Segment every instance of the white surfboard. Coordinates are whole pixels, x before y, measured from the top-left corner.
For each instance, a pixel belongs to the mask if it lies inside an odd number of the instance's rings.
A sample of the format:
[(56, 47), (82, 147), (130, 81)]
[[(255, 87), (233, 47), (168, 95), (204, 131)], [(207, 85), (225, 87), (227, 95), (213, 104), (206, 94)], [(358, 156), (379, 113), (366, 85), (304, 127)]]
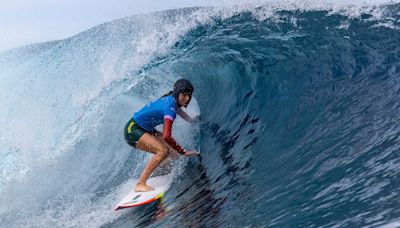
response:
[(133, 188), (136, 185), (137, 179), (134, 183), (131, 190), (128, 195), (121, 200), (116, 207), (115, 210), (134, 207), (143, 205), (151, 203), (162, 197), (165, 192), (169, 189), (173, 179), (172, 174), (167, 174), (169, 175), (165, 175), (149, 178), (147, 181), (147, 185), (151, 186), (154, 190), (146, 192), (135, 192)]

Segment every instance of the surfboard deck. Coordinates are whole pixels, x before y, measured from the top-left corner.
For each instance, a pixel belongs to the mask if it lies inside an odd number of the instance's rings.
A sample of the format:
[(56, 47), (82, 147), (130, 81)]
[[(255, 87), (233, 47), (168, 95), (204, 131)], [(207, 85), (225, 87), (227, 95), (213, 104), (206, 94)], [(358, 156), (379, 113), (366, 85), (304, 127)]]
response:
[(131, 190), (118, 204), (114, 210), (118, 210), (128, 208), (145, 205), (153, 202), (157, 200), (163, 196), (165, 192), (169, 189), (173, 179), (172, 174), (167, 174), (169, 175), (164, 175), (150, 178), (146, 181), (148, 185), (154, 188), (154, 191), (142, 192), (135, 192), (133, 188), (136, 184), (138, 180), (135, 180)]

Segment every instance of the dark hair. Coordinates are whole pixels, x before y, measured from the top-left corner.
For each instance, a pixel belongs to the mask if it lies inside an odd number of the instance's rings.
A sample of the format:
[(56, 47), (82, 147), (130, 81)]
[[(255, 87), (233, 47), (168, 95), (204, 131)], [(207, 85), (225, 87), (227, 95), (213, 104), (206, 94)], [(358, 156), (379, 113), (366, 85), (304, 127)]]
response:
[(178, 94), (181, 93), (187, 92), (192, 93), (194, 90), (194, 88), (192, 84), (189, 80), (185, 79), (178, 79), (174, 84), (173, 91), (169, 91), (168, 93), (163, 95), (162, 97), (164, 97), (172, 95), (176, 98), (180, 95)]
[(192, 93), (194, 90), (194, 88), (192, 84), (189, 80), (183, 78), (178, 80), (174, 83), (173, 92), (176, 97), (180, 94), (178, 93), (183, 93), (187, 92)]
[(168, 96), (172, 95), (173, 93), (173, 91), (169, 91), (169, 92), (163, 95), (162, 98)]

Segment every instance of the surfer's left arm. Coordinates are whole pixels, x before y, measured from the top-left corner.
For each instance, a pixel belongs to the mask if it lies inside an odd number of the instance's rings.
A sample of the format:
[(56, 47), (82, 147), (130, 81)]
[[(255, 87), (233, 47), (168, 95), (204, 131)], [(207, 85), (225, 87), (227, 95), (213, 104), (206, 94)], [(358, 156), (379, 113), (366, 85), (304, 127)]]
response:
[(190, 123), (197, 123), (199, 120), (200, 119), (199, 116), (191, 117), (184, 111), (183, 112), (182, 108), (177, 108), (177, 114), (180, 116), (186, 121)]
[(172, 120), (167, 117), (168, 118), (164, 118), (164, 123), (162, 136), (165, 141), (175, 150), (179, 153), (183, 155), (186, 153), (186, 150), (176, 142), (172, 136), (172, 128), (173, 120)]
[(162, 135), (164, 140), (175, 150), (179, 153), (186, 156), (197, 155), (199, 155), (200, 154), (196, 151), (190, 150), (186, 150), (176, 142), (172, 136), (172, 127), (173, 121), (167, 117), (168, 118), (164, 118), (164, 124), (163, 131)]

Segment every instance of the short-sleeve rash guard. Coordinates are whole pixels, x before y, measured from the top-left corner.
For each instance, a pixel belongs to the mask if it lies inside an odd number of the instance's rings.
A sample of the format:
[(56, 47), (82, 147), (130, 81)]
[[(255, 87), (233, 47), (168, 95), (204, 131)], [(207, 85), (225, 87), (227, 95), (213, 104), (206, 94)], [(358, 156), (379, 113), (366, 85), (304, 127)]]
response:
[(176, 117), (176, 102), (174, 96), (165, 96), (167, 97), (162, 97), (148, 104), (138, 111), (139, 112), (134, 113), (133, 118), (137, 124), (145, 130), (150, 132), (154, 132), (154, 127), (163, 123), (165, 117), (173, 121), (174, 121)]

